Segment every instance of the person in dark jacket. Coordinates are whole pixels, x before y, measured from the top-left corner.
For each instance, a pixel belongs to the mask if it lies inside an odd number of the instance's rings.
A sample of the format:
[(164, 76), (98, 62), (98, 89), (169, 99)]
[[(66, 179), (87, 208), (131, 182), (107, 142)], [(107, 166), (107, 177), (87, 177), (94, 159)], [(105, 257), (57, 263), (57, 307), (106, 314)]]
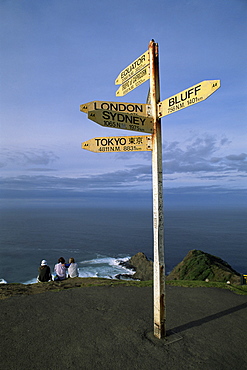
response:
[(52, 280), (52, 278), (50, 268), (47, 264), (47, 261), (42, 259), (41, 264), (38, 270), (39, 274), (38, 275), (38, 282), (47, 282)]

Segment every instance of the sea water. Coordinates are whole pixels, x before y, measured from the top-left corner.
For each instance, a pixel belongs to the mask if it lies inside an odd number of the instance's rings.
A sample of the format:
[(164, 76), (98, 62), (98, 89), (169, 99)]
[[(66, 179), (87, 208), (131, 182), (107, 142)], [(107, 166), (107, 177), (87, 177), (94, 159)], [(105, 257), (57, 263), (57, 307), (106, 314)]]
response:
[[(41, 259), (46, 259), (52, 271), (59, 257), (64, 257), (67, 262), (70, 257), (75, 258), (79, 268), (80, 277), (100, 277), (113, 278), (119, 274), (132, 273), (118, 264), (139, 252), (144, 252), (148, 258), (153, 258), (153, 239), (152, 210), (146, 209), (90, 209), (66, 208), (62, 209), (42, 208), (29, 208), (25, 209), (0, 209), (0, 282), (10, 282), (35, 283)], [(247, 273), (247, 250), (246, 246), (247, 234), (247, 210), (240, 209), (218, 210), (191, 210), (167, 209), (165, 213), (165, 255), (166, 273), (170, 272), (185, 256), (189, 250), (198, 249), (219, 257), (226, 261), (236, 270), (241, 273)]]

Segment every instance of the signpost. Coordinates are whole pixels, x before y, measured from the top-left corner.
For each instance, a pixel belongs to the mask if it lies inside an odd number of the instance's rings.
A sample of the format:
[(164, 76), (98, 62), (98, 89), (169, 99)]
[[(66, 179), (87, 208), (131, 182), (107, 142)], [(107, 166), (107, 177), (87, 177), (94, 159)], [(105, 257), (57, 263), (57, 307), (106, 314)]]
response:
[(88, 118), (103, 126), (153, 134), (148, 136), (128, 136), (95, 138), (82, 143), (82, 148), (88, 150), (101, 153), (112, 152), (152, 151), (153, 198), (153, 223), (154, 245), (154, 335), (158, 338), (165, 338), (166, 334), (166, 311), (165, 278), (164, 237), (163, 192), (162, 155), (161, 125), (160, 118), (200, 102), (206, 99), (220, 87), (220, 80), (215, 80), (203, 81), (167, 99), (160, 102), (159, 73), (159, 67), (158, 44), (152, 40), (149, 44), (148, 50), (127, 67), (121, 71), (114, 84), (122, 84), (115, 94), (118, 96), (123, 96), (137, 87), (144, 82), (150, 79), (150, 89), (147, 100), (147, 104), (123, 103), (100, 101), (94, 101), (80, 105), (80, 110), (88, 114)]
[(121, 112), (116, 112), (109, 110), (104, 110), (100, 109), (98, 110), (88, 111), (88, 118), (102, 126), (120, 129), (136, 131), (146, 133), (153, 133), (153, 121), (152, 117), (148, 117), (142, 116), (136, 114), (132, 114)]
[(146, 136), (131, 136), (109, 137), (100, 137), (94, 138), (82, 143), (82, 148), (96, 153), (122, 152), (143, 151), (152, 151), (152, 135)]
[(144, 53), (133, 62), (129, 65), (123, 70), (120, 73), (116, 79), (115, 82), (116, 85), (122, 84), (129, 79), (138, 72), (149, 64), (149, 51), (147, 51)]
[(170, 114), (200, 102), (206, 99), (211, 95), (218, 89), (220, 88), (220, 80), (210, 80), (206, 81), (203, 81), (173, 96), (158, 103), (158, 113), (159, 117), (163, 117)]
[(93, 101), (80, 105), (80, 111), (85, 112), (83, 113), (88, 113), (88, 111), (92, 111), (101, 109), (102, 110), (114, 111), (124, 113), (137, 114), (140, 116), (149, 117), (151, 114), (151, 108), (150, 104), (127, 103), (120, 102), (98, 101)]
[(132, 77), (122, 84), (116, 92), (116, 96), (123, 96), (125, 95), (139, 86), (143, 83), (147, 81), (150, 77), (150, 67), (148, 66), (146, 66), (137, 73)]
[(154, 291), (154, 335), (160, 339), (165, 337), (166, 331), (166, 310), (165, 287), (165, 273), (164, 250), (164, 227), (163, 204), (163, 185), (162, 162), (162, 151), (161, 128), (161, 124), (157, 110), (157, 104), (160, 98), (159, 75), (158, 45), (153, 40), (149, 43), (150, 61), (150, 95), (152, 114), (154, 121), (153, 147), (152, 156), (153, 189), (153, 220), (154, 256), (153, 275), (154, 283), (153, 287)]

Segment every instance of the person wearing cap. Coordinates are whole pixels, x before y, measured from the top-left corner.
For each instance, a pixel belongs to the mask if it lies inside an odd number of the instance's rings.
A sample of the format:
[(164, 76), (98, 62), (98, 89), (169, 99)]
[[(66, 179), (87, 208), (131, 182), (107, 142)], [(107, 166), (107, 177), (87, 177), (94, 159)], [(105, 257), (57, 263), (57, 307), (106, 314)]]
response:
[(38, 282), (47, 282), (52, 280), (52, 278), (50, 268), (47, 264), (47, 261), (42, 259), (41, 264), (38, 270), (39, 274), (38, 275), (38, 279), (37, 277)]

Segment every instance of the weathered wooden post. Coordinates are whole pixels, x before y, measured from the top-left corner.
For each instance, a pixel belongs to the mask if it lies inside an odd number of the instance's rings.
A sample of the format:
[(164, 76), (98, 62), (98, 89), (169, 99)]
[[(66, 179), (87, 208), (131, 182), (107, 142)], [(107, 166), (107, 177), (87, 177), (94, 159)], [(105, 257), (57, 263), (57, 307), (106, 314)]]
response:
[(161, 125), (157, 110), (157, 105), (160, 100), (159, 73), (158, 44), (152, 40), (149, 44), (150, 66), (150, 90), (151, 110), (154, 121), (153, 146), (152, 157), (153, 185), (153, 222), (154, 244), (154, 335), (160, 339), (165, 337), (166, 332), (165, 325), (166, 321), (165, 276), (164, 249), (164, 226), (163, 203), (163, 190), (162, 157)]

